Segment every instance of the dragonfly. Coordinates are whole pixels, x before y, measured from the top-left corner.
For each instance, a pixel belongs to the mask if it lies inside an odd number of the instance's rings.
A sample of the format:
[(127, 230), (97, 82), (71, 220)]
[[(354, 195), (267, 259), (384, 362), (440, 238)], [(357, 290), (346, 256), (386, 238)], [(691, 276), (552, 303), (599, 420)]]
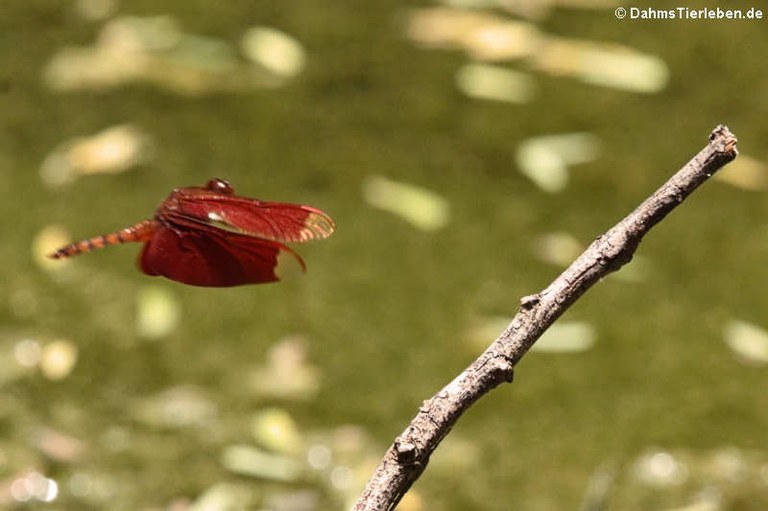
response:
[(302, 258), (284, 243), (300, 243), (327, 238), (335, 231), (335, 224), (332, 218), (321, 210), (308, 205), (263, 201), (236, 195), (234, 187), (225, 179), (213, 178), (203, 187), (190, 186), (174, 189), (155, 211), (154, 217), (114, 232), (85, 239), (62, 247), (48, 255), (54, 259), (64, 259), (111, 245), (133, 242), (145, 244), (138, 259), (138, 267), (149, 276), (161, 276), (187, 285), (209, 287), (226, 287), (280, 281), (286, 267), (297, 264), (305, 272), (306, 266)]

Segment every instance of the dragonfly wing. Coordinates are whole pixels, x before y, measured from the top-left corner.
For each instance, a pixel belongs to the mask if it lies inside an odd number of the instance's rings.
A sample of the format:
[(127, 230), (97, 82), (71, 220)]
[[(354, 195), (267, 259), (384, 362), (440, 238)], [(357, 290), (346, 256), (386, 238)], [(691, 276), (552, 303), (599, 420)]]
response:
[(164, 213), (166, 220), (172, 223), (181, 223), (184, 218), (203, 222), (224, 230), (281, 242), (302, 242), (326, 238), (332, 234), (335, 229), (335, 225), (332, 219), (319, 209), (304, 205), (275, 202), (269, 202), (239, 197), (223, 196), (205, 197), (188, 196), (179, 199), (179, 210)]
[(304, 263), (298, 255), (287, 247), (277, 242), (233, 233), (214, 234), (208, 231), (180, 230), (162, 226), (145, 245), (139, 259), (139, 265), (143, 273), (154, 276), (159, 275), (175, 281), (191, 285), (210, 287), (228, 287), (246, 284), (265, 283), (280, 280), (291, 267), (304, 269)]

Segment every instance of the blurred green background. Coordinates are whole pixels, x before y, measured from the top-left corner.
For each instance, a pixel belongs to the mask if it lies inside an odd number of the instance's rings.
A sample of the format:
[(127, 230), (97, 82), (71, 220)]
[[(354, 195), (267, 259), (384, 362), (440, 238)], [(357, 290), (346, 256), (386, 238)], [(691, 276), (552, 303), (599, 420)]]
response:
[[(520, 1), (521, 11), (483, 3), (449, 32), (450, 44), (423, 44), (409, 30), (417, 10), (439, 4), (374, 0), (366, 2), (251, 2), (5, 0), (0, 18), (0, 215), (4, 240), (0, 246), (0, 507), (9, 509), (220, 510), (312, 511), (348, 508), (392, 438), (401, 432), (421, 404), (469, 364), (512, 317), (520, 297), (544, 289), (574, 252), (556, 247), (587, 243), (622, 217), (705, 145), (710, 129), (723, 122), (737, 135), (744, 165), (731, 181), (710, 181), (650, 234), (638, 251), (639, 261), (592, 289), (561, 320), (582, 327), (521, 361), (513, 385), (500, 387), (475, 405), (448, 436), (401, 510), (690, 509), (758, 510), (768, 508), (768, 347), (765, 312), (768, 242), (765, 189), (768, 129), (767, 21), (617, 20), (611, 2), (592, 7)], [(41, 257), (61, 228), (73, 239), (101, 234), (147, 218), (172, 188), (206, 183), (211, 177), (229, 178), (242, 196), (310, 204), (333, 215), (339, 230), (329, 240), (295, 248), (307, 259), (308, 273), (298, 281), (225, 289), (194, 288), (143, 275), (134, 267), (138, 246), (115, 247), (52, 266)], [(459, 36), (498, 20), (525, 23), (525, 57), (482, 62), (502, 71), (500, 98), (483, 99), (457, 85), (456, 74), (479, 56), (463, 51)], [(527, 140), (570, 133), (590, 133), (583, 163), (557, 166), (569, 179), (555, 190), (525, 176), (520, 153)], [(564, 44), (563, 62), (599, 72), (584, 54), (599, 47), (613, 56), (606, 70), (622, 76), (663, 71), (647, 91), (596, 84), (578, 73), (556, 72), (540, 59), (556, 38)], [(139, 147), (122, 172), (109, 173), (73, 150), (82, 140), (128, 124), (120, 133)], [(425, 227), (375, 205), (377, 193), (403, 207), (399, 188), (380, 184), (405, 183), (444, 215)], [(240, 40), (253, 27), (276, 29), (251, 32), (277, 44), (277, 66), (246, 56)], [(90, 48), (113, 44), (100, 60), (55, 60), (66, 47)], [(690, 8), (760, 8), (760, 3), (696, 1)], [(643, 55), (649, 71), (621, 56)], [(517, 84), (527, 92), (519, 97), (502, 94)], [(657, 1), (652, 7), (675, 8), (676, 3)]]

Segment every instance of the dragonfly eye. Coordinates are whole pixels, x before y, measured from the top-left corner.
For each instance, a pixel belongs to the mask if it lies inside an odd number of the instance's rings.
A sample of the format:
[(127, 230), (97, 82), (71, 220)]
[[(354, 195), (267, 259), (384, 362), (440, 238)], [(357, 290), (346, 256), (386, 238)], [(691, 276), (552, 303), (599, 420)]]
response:
[(228, 195), (234, 195), (234, 189), (230, 183), (226, 180), (218, 178), (215, 178), (207, 182), (206, 187), (207, 189), (221, 194)]

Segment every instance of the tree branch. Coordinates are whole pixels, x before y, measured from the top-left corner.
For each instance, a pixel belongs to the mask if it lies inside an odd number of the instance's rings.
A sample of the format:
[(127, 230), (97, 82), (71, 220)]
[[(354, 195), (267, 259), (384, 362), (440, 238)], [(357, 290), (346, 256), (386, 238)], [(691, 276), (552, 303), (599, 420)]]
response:
[(574, 302), (595, 283), (629, 262), (644, 235), (701, 184), (737, 156), (736, 138), (725, 126), (719, 125), (710, 135), (709, 144), (679, 171), (623, 220), (595, 240), (566, 270), (541, 292), (521, 299), (519, 311), (505, 330), (472, 364), (433, 397), (423, 403), (417, 414), (402, 434), (395, 439), (367, 484), (355, 506), (354, 511), (377, 511), (392, 510), (425, 469), (432, 453), (464, 412), (478, 399), (501, 383), (513, 381), (513, 368), (547, 328)]

